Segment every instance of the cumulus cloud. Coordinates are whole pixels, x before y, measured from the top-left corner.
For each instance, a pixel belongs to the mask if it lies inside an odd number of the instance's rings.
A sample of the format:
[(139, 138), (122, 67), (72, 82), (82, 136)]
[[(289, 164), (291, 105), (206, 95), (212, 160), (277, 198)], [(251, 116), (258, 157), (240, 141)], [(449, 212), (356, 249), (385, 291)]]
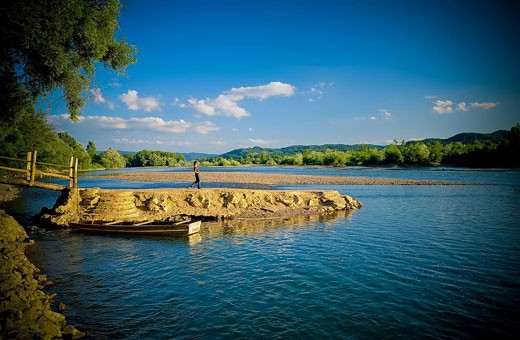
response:
[(119, 138), (112, 138), (112, 142), (113, 141), (117, 143), (128, 144), (140, 144), (138, 145), (145, 144), (152, 144), (152, 142), (148, 140), (137, 139)]
[(453, 102), (450, 100), (437, 100), (434, 102), (435, 106), (434, 105), (433, 110), (440, 114), (449, 113), (453, 111), (453, 106), (452, 108)]
[(108, 108), (112, 110), (115, 109), (115, 104), (105, 99), (102, 92), (100, 88), (93, 88), (95, 89), (90, 89), (89, 91), (95, 103), (107, 104)]
[[(451, 113), (457, 111), (469, 111), (469, 108), (465, 101), (462, 101), (457, 104), (450, 100), (436, 100), (434, 103), (433, 110), (440, 114)], [(487, 102), (480, 103), (478, 102), (474, 102), (469, 104), (472, 108), (476, 108), (489, 109), (496, 107), (499, 103)]]
[(175, 121), (166, 121), (161, 118), (157, 117), (146, 117), (142, 118), (131, 118), (127, 121), (134, 126), (136, 126), (151, 130), (163, 132), (169, 132), (178, 133), (187, 131), (192, 125), (191, 123), (183, 120)]
[(207, 121), (206, 122), (195, 125), (194, 130), (201, 134), (206, 134), (210, 132), (219, 131), (220, 129), (214, 123)]
[(113, 129), (119, 130), (132, 129), (138, 129), (142, 131), (162, 132), (173, 133), (183, 133), (191, 130), (203, 134), (219, 130), (219, 128), (213, 123), (209, 121), (197, 124), (183, 120), (165, 120), (159, 117), (128, 118), (104, 116), (80, 116), (78, 123), (72, 123), (70, 120), (68, 115), (64, 114), (65, 115), (52, 115), (48, 116), (49, 121), (54, 123), (77, 124), (85, 124), (92, 128)]
[(264, 145), (268, 144), (268, 141), (267, 141), (263, 139), (248, 139), (248, 141), (256, 145)]
[(119, 144), (136, 145), (141, 145), (145, 144), (152, 145), (150, 144), (161, 145), (187, 146), (191, 144), (190, 142), (184, 141), (166, 140), (161, 138), (157, 138), (155, 141), (150, 140), (122, 138), (112, 138), (112, 141)]
[(457, 104), (457, 108), (455, 109), (462, 111), (468, 111), (468, 109), (465, 102), (461, 102)]
[(128, 90), (126, 94), (122, 94), (118, 97), (122, 102), (126, 104), (129, 110), (143, 110), (147, 112), (151, 112), (152, 110), (156, 110), (161, 111), (161, 107), (159, 102), (157, 98), (152, 97), (148, 97), (138, 98), (138, 92), (134, 90)]
[(498, 103), (486, 102), (481, 103), (477, 102), (475, 102), (471, 103), (472, 108), (473, 107), (486, 109), (490, 109), (495, 107), (499, 104)]
[[(191, 98), (188, 100), (189, 106), (196, 110), (199, 113), (210, 116), (224, 116), (233, 117), (239, 119), (250, 115), (250, 113), (236, 103), (246, 98), (251, 98), (260, 100), (264, 100), (273, 96), (292, 96), (295, 92), (295, 87), (289, 84), (278, 82), (272, 82), (265, 85), (250, 87), (233, 88), (230, 90), (222, 93), (214, 99), (209, 98), (203, 99)], [(176, 105), (180, 105), (176, 101)]]

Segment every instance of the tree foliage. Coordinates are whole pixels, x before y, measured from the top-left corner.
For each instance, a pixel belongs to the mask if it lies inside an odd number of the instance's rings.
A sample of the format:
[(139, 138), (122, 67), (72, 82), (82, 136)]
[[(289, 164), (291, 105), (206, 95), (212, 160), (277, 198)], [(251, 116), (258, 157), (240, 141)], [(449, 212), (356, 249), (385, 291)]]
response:
[(108, 148), (101, 156), (101, 162), (104, 167), (108, 169), (114, 169), (125, 168), (126, 166), (126, 158), (121, 155), (117, 150), (113, 150), (112, 148)]
[(42, 0), (36, 1), (11, 0), (0, 2), (0, 92), (2, 96), (0, 107), (4, 119), (12, 120), (25, 109), (33, 107), (37, 99), (54, 90), (61, 90), (72, 119), (76, 120), (86, 100), (86, 93), (99, 63), (121, 74), (129, 64), (135, 62), (136, 48), (122, 39), (118, 40), (113, 37), (119, 28), (117, 20), (121, 6), (118, 0)]
[(175, 166), (184, 165), (185, 161), (184, 156), (180, 155), (170, 152), (157, 151), (141, 150), (135, 154), (132, 158), (129, 158), (129, 162), (131, 166), (143, 167), (146, 166)]
[[(301, 145), (293, 150), (300, 150), (292, 154), (280, 154), (280, 148), (272, 152), (270, 149), (250, 148), (248, 154), (235, 152), (230, 154), (241, 154), (240, 158), (234, 160), (243, 164), (288, 165), (319, 165), (336, 166), (359, 165), (437, 165), (441, 164), (477, 167), (520, 167), (520, 124), (516, 124), (507, 134), (506, 137), (500, 138), (495, 137), (483, 140), (468, 139), (472, 142), (464, 143), (457, 141), (444, 144), (437, 140), (414, 142), (402, 142), (399, 146), (397, 141), (383, 148), (365, 145), (354, 148), (343, 148), (344, 151), (334, 149), (326, 149), (322, 151), (316, 151), (316, 146), (305, 150)], [(205, 160), (207, 165), (221, 165), (225, 163), (230, 164), (229, 159), (226, 163), (222, 156)]]

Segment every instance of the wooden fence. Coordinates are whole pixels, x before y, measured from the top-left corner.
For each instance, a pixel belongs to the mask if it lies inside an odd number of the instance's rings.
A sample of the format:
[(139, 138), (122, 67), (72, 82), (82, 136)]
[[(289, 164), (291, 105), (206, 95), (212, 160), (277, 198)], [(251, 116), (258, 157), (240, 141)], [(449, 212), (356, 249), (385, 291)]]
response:
[[(19, 168), (13, 167), (9, 167), (0, 165), (0, 169), (14, 172), (25, 173), (25, 178), (9, 179), (5, 179), (3, 182), (15, 184), (40, 187), (57, 190), (63, 188), (63, 186), (49, 183), (38, 182), (35, 180), (37, 175), (65, 179), (69, 181), (69, 188), (78, 188), (78, 159), (74, 157), (70, 157), (69, 165), (64, 165), (40, 162), (37, 162), (37, 149), (27, 152), (26, 159), (22, 159), (0, 156), (0, 159), (7, 160), (13, 162), (18, 162), (22, 164)], [(51, 167), (55, 169), (68, 169), (68, 175), (57, 173), (46, 172), (37, 168), (37, 165), (42, 165)]]

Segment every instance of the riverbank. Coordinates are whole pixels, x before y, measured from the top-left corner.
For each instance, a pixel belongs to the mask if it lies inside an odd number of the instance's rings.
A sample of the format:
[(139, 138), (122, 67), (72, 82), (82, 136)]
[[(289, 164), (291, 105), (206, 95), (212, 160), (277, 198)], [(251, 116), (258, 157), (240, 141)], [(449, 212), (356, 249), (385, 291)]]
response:
[[(212, 172), (201, 172), (201, 181), (215, 183), (229, 183), (252, 184), (268, 187), (278, 185), (385, 185), (464, 185), (468, 183), (459, 182), (430, 180), (415, 180), (411, 179), (362, 177), (340, 176), (327, 176), (307, 175), (285, 174), (265, 174), (242, 172)], [(98, 176), (91, 176), (120, 180), (150, 182), (182, 182), (189, 183), (193, 182), (193, 173), (189, 172), (173, 172), (134, 172), (105, 174)]]
[[(76, 339), (85, 335), (73, 326), (67, 325), (65, 316), (52, 310), (56, 294), (46, 295), (43, 289), (52, 285), (45, 275), (29, 261), (25, 254), (26, 248), (34, 244), (20, 224), (11, 216), (7, 214), (4, 210), (0, 209), (0, 339), (46, 339), (57, 338)], [(0, 185), (0, 203), (16, 198), (21, 191), (19, 188), (8, 185)]]
[(52, 310), (53, 301), (56, 295), (48, 295), (43, 292), (43, 288), (52, 284), (27, 258), (25, 254), (25, 248), (35, 243), (29, 238), (22, 226), (18, 224), (14, 218), (0, 210), (0, 301), (0, 339), (42, 339), (61, 338), (76, 339), (85, 335), (73, 326), (67, 325), (65, 316)]

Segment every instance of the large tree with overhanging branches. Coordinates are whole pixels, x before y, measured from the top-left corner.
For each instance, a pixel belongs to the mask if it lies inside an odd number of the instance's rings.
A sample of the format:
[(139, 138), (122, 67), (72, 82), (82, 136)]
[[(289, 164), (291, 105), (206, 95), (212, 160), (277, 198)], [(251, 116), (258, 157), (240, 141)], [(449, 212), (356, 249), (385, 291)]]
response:
[(88, 98), (90, 82), (95, 78), (96, 70), (101, 67), (114, 70), (121, 75), (128, 65), (135, 62), (136, 48), (123, 39), (116, 38), (119, 28), (118, 19), (121, 7), (119, 0), (6, 0), (0, 2), (0, 153), (10, 155), (23, 151), (35, 145), (43, 151), (47, 149), (52, 150), (55, 138), (49, 138), (53, 128), (45, 119), (42, 111), (34, 109), (38, 100), (54, 91), (61, 93), (72, 120), (77, 120)]
[(100, 64), (121, 74), (129, 64), (135, 62), (135, 47), (129, 44), (123, 39), (118, 39), (114, 36), (119, 28), (118, 21), (121, 5), (118, 0), (7, 0), (0, 3), (0, 81), (1, 115), (5, 118), (12, 118), (22, 110), (34, 104), (38, 98), (54, 90), (61, 90), (72, 120), (77, 120), (86, 101), (90, 83), (95, 75), (96, 69)]

